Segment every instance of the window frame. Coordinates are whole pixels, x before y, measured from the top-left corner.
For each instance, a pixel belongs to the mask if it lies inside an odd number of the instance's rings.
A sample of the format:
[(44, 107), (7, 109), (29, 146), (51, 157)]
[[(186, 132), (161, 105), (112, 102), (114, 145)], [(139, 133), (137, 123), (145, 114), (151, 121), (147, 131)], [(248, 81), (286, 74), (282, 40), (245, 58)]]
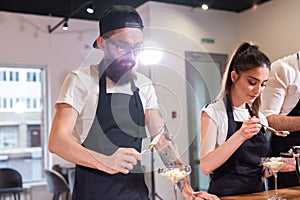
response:
[[(42, 155), (41, 162), (42, 170), (46, 167), (44, 166), (49, 166), (50, 160), (50, 155), (47, 148), (48, 146), (48, 137), (50, 120), (49, 103), (48, 104), (49, 97), (48, 90), (49, 92), (48, 85), (48, 77), (47, 66), (45, 65), (22, 64), (5, 63), (0, 62), (0, 72), (5, 70), (1, 70), (3, 68), (22, 68), (37, 69), (41, 69), (40, 74), (35, 73), (34, 71), (35, 80), (31, 80), (31, 82), (40, 82), (41, 90), (40, 110), (41, 114), (40, 128), (41, 136), (41, 147)], [(17, 72), (13, 72), (13, 77), (14, 81), (20, 82), (21, 76), (20, 78), (20, 73), (16, 71)], [(10, 72), (6, 72), (6, 79), (0, 80), (0, 82), (11, 82), (10, 77)], [(26, 181), (26, 179), (24, 182), (44, 181), (43, 170), (42, 173), (42, 180), (39, 179), (35, 180), (34, 179)], [(0, 97), (0, 99), (4, 100), (6, 98)], [(33, 174), (35, 169), (31, 169)], [(27, 82), (27, 77), (25, 77), (25, 81)], [(32, 73), (31, 75), (31, 79), (33, 77)], [(38, 102), (37, 101), (37, 106), (39, 106)], [(34, 99), (30, 99), (31, 102)], [(10, 105), (6, 105), (6, 107), (8, 106)], [(17, 101), (17, 99), (14, 100)]]

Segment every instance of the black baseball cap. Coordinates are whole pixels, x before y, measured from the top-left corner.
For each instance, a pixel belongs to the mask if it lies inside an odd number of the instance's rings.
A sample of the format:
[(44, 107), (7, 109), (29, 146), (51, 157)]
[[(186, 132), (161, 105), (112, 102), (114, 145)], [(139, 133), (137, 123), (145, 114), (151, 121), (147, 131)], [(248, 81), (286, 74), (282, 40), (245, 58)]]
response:
[[(141, 18), (137, 11), (132, 7), (127, 5), (114, 5), (104, 10), (104, 11), (100, 17), (99, 22), (100, 36), (102, 36), (106, 33), (110, 31), (122, 28), (126, 28), (126, 27), (143, 29), (143, 23)], [(93, 44), (93, 48), (98, 48), (97, 43), (97, 39), (96, 39)]]

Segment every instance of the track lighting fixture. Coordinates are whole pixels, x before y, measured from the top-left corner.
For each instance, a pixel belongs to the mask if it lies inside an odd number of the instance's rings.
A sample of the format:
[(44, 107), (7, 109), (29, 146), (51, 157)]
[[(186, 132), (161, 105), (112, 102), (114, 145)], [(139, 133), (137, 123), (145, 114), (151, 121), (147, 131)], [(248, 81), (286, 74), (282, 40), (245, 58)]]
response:
[(48, 24), (48, 32), (51, 33), (56, 29), (62, 24), (64, 24), (63, 27), (63, 28), (65, 31), (64, 27), (65, 25), (69, 26), (65, 23), (68, 21), (68, 18), (65, 18), (61, 20), (58, 24), (51, 28), (50, 24), (49, 26)]
[(93, 14), (95, 9), (94, 5), (91, 3), (90, 3), (86, 10), (89, 14)]
[(205, 3), (201, 5), (201, 8), (204, 10), (208, 10), (208, 8), (209, 8), (207, 4), (205, 4)]
[(85, 8), (88, 13), (93, 14), (94, 12), (94, 7), (92, 3), (92, 1), (88, 1), (84, 3), (70, 14), (70, 15), (61, 20), (58, 24), (52, 27), (49, 24), (48, 27), (48, 32), (51, 33), (55, 30), (62, 24), (63, 24), (63, 30), (68, 30), (68, 23), (67, 23), (69, 18), (70, 18), (82, 9)]
[(66, 20), (65, 23), (63, 25), (63, 30), (66, 31), (69, 29), (68, 24), (68, 22)]

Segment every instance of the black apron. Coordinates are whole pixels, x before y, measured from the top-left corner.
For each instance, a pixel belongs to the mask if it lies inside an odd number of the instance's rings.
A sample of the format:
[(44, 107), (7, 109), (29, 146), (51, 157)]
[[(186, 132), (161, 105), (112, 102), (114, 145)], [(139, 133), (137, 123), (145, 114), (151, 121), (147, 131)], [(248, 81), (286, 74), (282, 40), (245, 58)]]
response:
[[(212, 172), (211, 176), (211, 180), (209, 185), (208, 192), (215, 194), (220, 197), (222, 196), (242, 194), (248, 193), (259, 192), (264, 190), (263, 184), (261, 180), (262, 174), (262, 167), (260, 164), (260, 158), (269, 155), (270, 147), (269, 143), (267, 139), (264, 135), (264, 129), (262, 128), (257, 134), (243, 143), (230, 157), (224, 164)], [(242, 122), (238, 122), (234, 120), (231, 104), (229, 100), (225, 98), (225, 103), (228, 119), (228, 131), (226, 141), (242, 126)]]
[[(298, 132), (293, 132), (286, 137), (280, 137), (273, 134), (271, 138), (271, 142), (272, 154), (274, 156), (279, 156), (281, 152), (287, 152), (294, 146), (299, 146), (300, 144), (300, 131), (296, 131)], [(300, 185), (298, 179), (298, 177), (296, 171), (292, 172), (278, 172), (278, 188), (282, 188), (289, 187), (298, 186)], [(300, 99), (297, 104), (293, 109), (287, 116), (300, 116)], [(269, 188), (272, 189), (274, 188), (274, 180), (271, 178), (269, 178)]]
[[(135, 86), (133, 80), (131, 83), (134, 94), (132, 95), (117, 93), (110, 94), (106, 92), (106, 76), (104, 72), (99, 81), (99, 97), (97, 109), (93, 124), (83, 144), (86, 148), (96, 151), (102, 154), (109, 155), (113, 154), (119, 147), (135, 148), (137, 151), (141, 151), (142, 138), (146, 138), (144, 113), (138, 90)], [(135, 200), (148, 200), (148, 190), (144, 180), (144, 175), (139, 161), (138, 163), (129, 174), (124, 174), (120, 173), (112, 175), (106, 173), (98, 170), (78, 165), (76, 167), (75, 182), (73, 196), (73, 200), (122, 200), (126, 199)]]

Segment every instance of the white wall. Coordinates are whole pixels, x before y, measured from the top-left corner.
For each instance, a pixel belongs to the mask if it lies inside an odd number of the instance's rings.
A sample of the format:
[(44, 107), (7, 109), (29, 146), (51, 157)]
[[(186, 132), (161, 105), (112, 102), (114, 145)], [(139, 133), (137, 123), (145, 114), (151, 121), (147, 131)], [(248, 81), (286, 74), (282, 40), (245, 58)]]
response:
[(300, 28), (299, 24), (300, 18), (300, 14), (299, 10), (300, 6), (300, 0), (273, 0), (263, 4), (256, 9), (251, 9), (242, 13), (239, 15), (240, 19), (240, 39), (251, 40), (256, 41), (259, 45), (266, 53), (272, 61), (287, 55), (292, 54), (300, 50)]
[(71, 19), (69, 22), (70, 29), (66, 32), (62, 31), (61, 26), (51, 34), (48, 33), (47, 27), (50, 23), (51, 27), (55, 25), (62, 19), (58, 18), (33, 15), (18, 14), (7, 12), (0, 12), (0, 25), (1, 29), (0, 46), (0, 62), (27, 65), (39, 65), (46, 66), (48, 82), (47, 89), (50, 111), (49, 115), (50, 123), (54, 112), (54, 103), (58, 95), (61, 85), (66, 74), (71, 70), (76, 68), (83, 63), (86, 63), (87, 57), (91, 60), (96, 60), (94, 55), (95, 53), (102, 54), (99, 50), (92, 50), (91, 46), (94, 40), (97, 36), (99, 32), (98, 27), (98, 23), (94, 21), (79, 20)]
[[(298, 9), (300, 2), (296, 0), (287, 0), (283, 1), (273, 0), (260, 6), (255, 10), (249, 10), (239, 14), (228, 12), (213, 10), (204, 11), (198, 8), (151, 2), (145, 4), (138, 8), (145, 22), (145, 39), (154, 39), (159, 42), (152, 45), (163, 50), (165, 57), (157, 69), (152, 71), (152, 76), (159, 89), (159, 95), (170, 94), (170, 98), (159, 97), (163, 107), (163, 111), (166, 117), (169, 129), (176, 134), (176, 142), (178, 143), (180, 152), (184, 153), (183, 158), (184, 162), (189, 163), (187, 148), (190, 142), (187, 138), (187, 123), (184, 62), (184, 51), (204, 51), (212, 53), (221, 53), (230, 54), (243, 39), (256, 41), (269, 56), (273, 60), (299, 50), (299, 31), (300, 27), (297, 22), (300, 18)], [(53, 105), (58, 95), (60, 87), (67, 72), (81, 65), (99, 62), (102, 53), (97, 50), (92, 50), (91, 45), (98, 34), (98, 22), (72, 19), (69, 21), (70, 31), (62, 32), (60, 27), (51, 34), (47, 33), (47, 24), (56, 25), (62, 18), (0, 12), (0, 28), (1, 32), (0, 43), (0, 63), (6, 63), (43, 65), (47, 67), (48, 75), (49, 114), (51, 123), (54, 111)], [(167, 199), (172, 199), (171, 184), (157, 176), (157, 186), (159, 194)], [(203, 37), (214, 38), (215, 44), (200, 43)], [(177, 118), (171, 118), (171, 111), (177, 111)], [(159, 162), (156, 167), (160, 166)]]
[(60, 27), (51, 34), (48, 33), (47, 27), (50, 23), (53, 26), (58, 23), (62, 19), (58, 18), (33, 15), (18, 14), (6, 12), (0, 12), (0, 18), (1, 36), (0, 41), (1, 45), (0, 50), (1, 51), (0, 60), (3, 63), (10, 63), (32, 65), (30, 64), (37, 65), (47, 66), (48, 75), (49, 81), (48, 86), (51, 90), (49, 91), (50, 97), (50, 107), (52, 112), (53, 104), (54, 103), (58, 94), (60, 86), (67, 72), (78, 67), (81, 63), (85, 61), (85, 57), (91, 52), (91, 45), (98, 34), (98, 23), (94, 21), (88, 21), (71, 19), (69, 23), (70, 31), (63, 32)]

